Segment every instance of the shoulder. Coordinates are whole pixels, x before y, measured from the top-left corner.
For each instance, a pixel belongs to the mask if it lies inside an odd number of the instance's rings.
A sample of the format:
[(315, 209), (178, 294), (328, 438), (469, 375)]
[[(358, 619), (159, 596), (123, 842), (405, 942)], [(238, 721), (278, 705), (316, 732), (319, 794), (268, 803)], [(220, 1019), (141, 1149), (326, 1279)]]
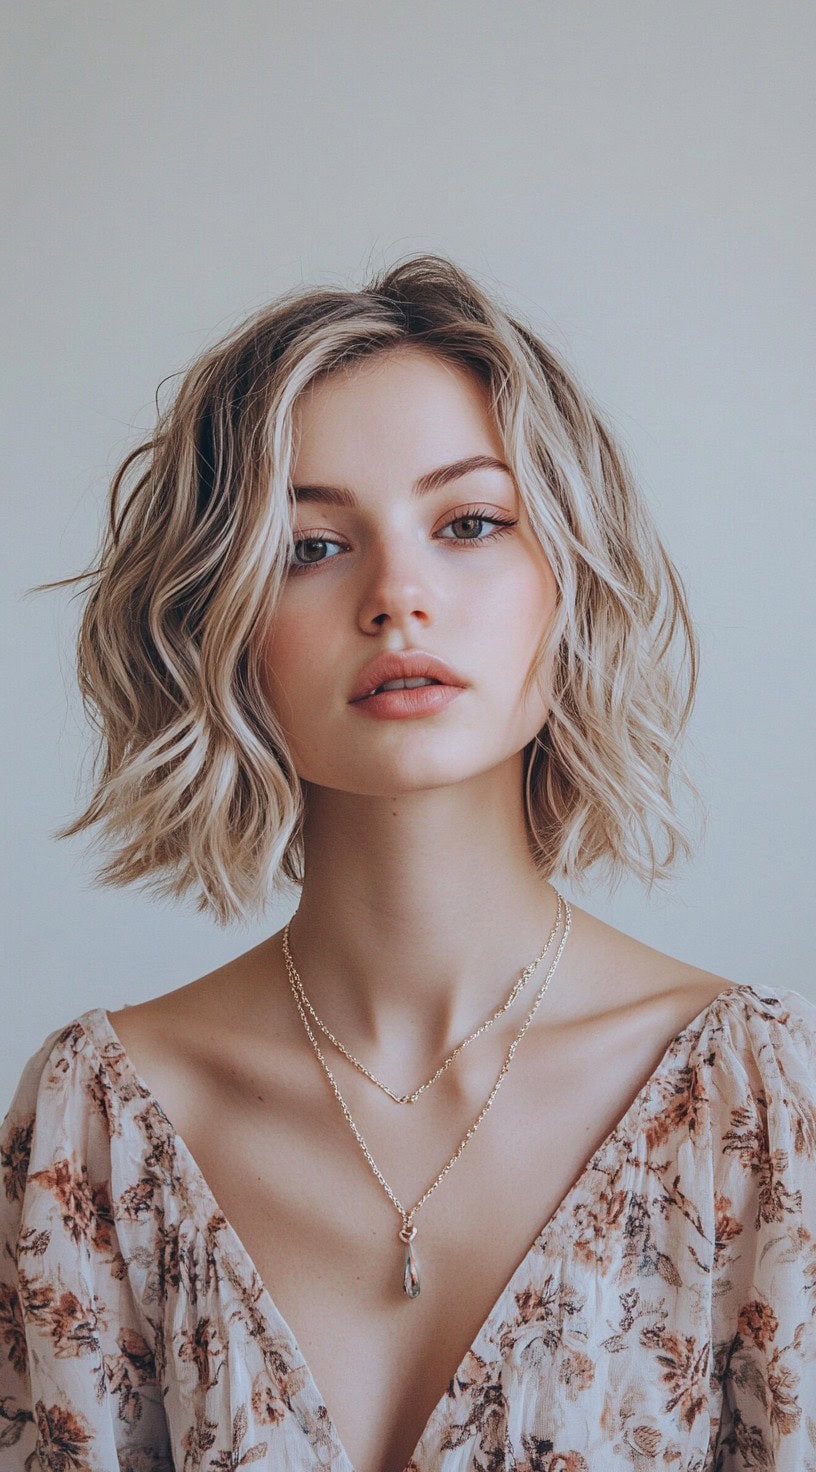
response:
[(697, 1054), (710, 1065), (713, 1083), (732, 1117), (762, 1116), (763, 1130), (793, 1148), (796, 1155), (816, 1166), (816, 1005), (793, 989), (743, 983), (722, 994), (702, 1020)]
[(97, 1009), (92, 1009), (50, 1031), (24, 1064), (16, 1085), (6, 1119), (17, 1119), (34, 1113), (37, 1105), (46, 1106), (49, 1102), (65, 1095), (66, 1089), (78, 1081), (83, 1072), (83, 1064), (89, 1052), (93, 1050), (93, 1023)]
[(228, 1091), (248, 1064), (261, 1039), (275, 1038), (280, 1030), (276, 1023), (276, 989), (268, 985), (268, 941), (189, 983), (144, 1001), (107, 1013), (109, 1024), (133, 1072), (157, 1099), (183, 1136), (221, 1088)]
[(733, 1200), (751, 1198), (754, 1204), (748, 1214), (756, 1222), (780, 1220), (807, 1197), (809, 1211), (816, 1212), (816, 1007), (793, 989), (734, 983), (717, 997), (677, 1035), (667, 1051), (658, 1087), (651, 1094), (640, 1121), (650, 1144), (660, 1148), (674, 1131), (678, 1151), (689, 1148), (693, 1157), (707, 1156), (716, 1190)]
[(0, 1124), (0, 1236), (5, 1254), (15, 1258), (18, 1242), (37, 1259), (51, 1242), (54, 1246), (66, 1236), (73, 1241), (86, 1234), (92, 1248), (112, 1249), (112, 1226), (107, 1185), (114, 1139), (125, 1133), (121, 1124), (125, 1090), (118, 1090), (114, 1075), (115, 1059), (106, 1060), (102, 1010), (91, 1009), (50, 1032), (23, 1067), (7, 1113)]
[(661, 951), (574, 905), (571, 940), (564, 954), (559, 988), (550, 1003), (550, 1015), (578, 1025), (586, 1037), (598, 1033), (610, 1057), (634, 1053), (647, 1073), (674, 1040), (701, 1019), (726, 996), (739, 989), (739, 982)]
[(749, 983), (733, 983), (718, 995), (697, 1021), (701, 1043), (705, 1048), (717, 1042), (721, 1055), (740, 1061), (739, 1066), (768, 1089), (781, 1085), (788, 1070), (804, 1084), (816, 1085), (816, 1004), (794, 989)]
[(22, 1068), (8, 1110), (0, 1126), (0, 1165), (7, 1200), (14, 1200), (26, 1172), (35, 1169), (38, 1160), (52, 1157), (61, 1150), (85, 1157), (98, 1132), (101, 1138), (118, 1129), (117, 1090), (113, 1087), (118, 1049), (105, 1028), (105, 1014), (102, 1008), (92, 1008), (49, 1032)]
[(560, 988), (586, 1016), (605, 1009), (627, 1011), (633, 1018), (640, 1013), (661, 1013), (672, 1034), (704, 1018), (710, 1006), (717, 1017), (721, 1011), (736, 1024), (740, 1017), (747, 1028), (753, 1018), (756, 1027), (775, 1022), (777, 1027), (803, 1038), (816, 1029), (816, 1004), (789, 987), (753, 984), (742, 979), (718, 974), (655, 948), (574, 905), (572, 935), (560, 969), (567, 985)]
[(664, 1088), (682, 1094), (693, 1070), (700, 1099), (709, 1097), (719, 1117), (727, 1117), (728, 1109), (749, 1098), (792, 1098), (805, 1113), (816, 1091), (816, 1006), (803, 995), (785, 986), (760, 985), (711, 972), (656, 949), (578, 909), (572, 939), (575, 944), (560, 994), (554, 999), (567, 1020), (577, 1020), (582, 1038), (599, 1040), (592, 1055), (603, 1069), (605, 1060), (615, 1059), (616, 1074), (630, 1065), (631, 1077), (648, 1078), (652, 1070), (658, 1070), (660, 1087), (650, 1091), (651, 1104), (659, 1111)]
[(674, 1036), (667, 1050), (667, 1061), (675, 1077), (695, 1075), (700, 1099), (706, 1098), (725, 1119), (739, 1111), (791, 1111), (813, 1121), (807, 1130), (812, 1137), (816, 1162), (816, 1005), (791, 988), (731, 982), (709, 1000)]

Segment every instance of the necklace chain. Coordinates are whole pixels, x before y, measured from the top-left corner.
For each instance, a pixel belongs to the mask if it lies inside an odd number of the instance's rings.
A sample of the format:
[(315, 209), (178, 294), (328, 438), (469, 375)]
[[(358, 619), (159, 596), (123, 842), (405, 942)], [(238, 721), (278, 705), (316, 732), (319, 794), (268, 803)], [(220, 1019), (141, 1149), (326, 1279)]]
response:
[(432, 1076), (411, 1093), (399, 1094), (390, 1088), (366, 1068), (333, 1034), (318, 1015), (305, 992), (302, 981), (293, 961), (289, 947), (288, 936), (290, 922), (286, 925), (283, 935), (283, 950), (290, 981), (297, 989), (300, 999), (319, 1028), (337, 1049), (366, 1077), (396, 1102), (402, 1104), (415, 1103), (422, 1093), (434, 1083), (452, 1063), (462, 1050), (496, 1022), (511, 1006), (550, 948), (561, 921), (563, 899), (557, 892), (556, 916), (545, 945), (533, 962), (526, 966), (503, 1004), (494, 1013), (457, 1045)]
[[(371, 1169), (402, 1218), (402, 1225), (398, 1234), (405, 1247), (405, 1262), (402, 1287), (409, 1298), (415, 1298), (420, 1292), (419, 1274), (411, 1243), (417, 1229), (413, 1219), (421, 1207), (459, 1158), (489, 1109), (514, 1057), (517, 1048), (529, 1026), (544, 996), (557, 967), (571, 929), (572, 915), (569, 901), (565, 900), (566, 918), (562, 937), (551, 965), (522, 1026), (510, 1046), (492, 1089), (484, 1105), (452, 1156), (410, 1211), (406, 1211), (379, 1169), (350, 1113), (310, 1026), (297, 989), (290, 974), (290, 982), (297, 1007), (310, 1041), (340, 1105), (345, 1118), (357, 1140)], [(557, 914), (561, 913), (561, 894)]]

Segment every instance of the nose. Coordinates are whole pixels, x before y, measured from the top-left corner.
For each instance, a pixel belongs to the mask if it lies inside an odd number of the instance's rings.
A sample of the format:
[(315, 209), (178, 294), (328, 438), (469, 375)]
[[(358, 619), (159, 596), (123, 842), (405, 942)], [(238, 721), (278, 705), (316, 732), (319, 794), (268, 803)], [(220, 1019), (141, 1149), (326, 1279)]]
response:
[(425, 626), (432, 621), (434, 598), (430, 568), (424, 568), (418, 551), (395, 538), (388, 549), (383, 546), (372, 550), (358, 612), (360, 626), (368, 632), (373, 626), (380, 627), (389, 622), (398, 627), (417, 622)]

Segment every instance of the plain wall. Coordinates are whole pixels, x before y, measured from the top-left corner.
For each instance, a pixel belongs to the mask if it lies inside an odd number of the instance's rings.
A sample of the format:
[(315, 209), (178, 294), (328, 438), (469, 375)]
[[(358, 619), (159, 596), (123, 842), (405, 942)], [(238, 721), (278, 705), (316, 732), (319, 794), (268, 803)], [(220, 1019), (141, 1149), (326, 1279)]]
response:
[(66, 590), (25, 597), (29, 585), (78, 572), (94, 553), (110, 474), (152, 421), (156, 386), (249, 312), (298, 282), (360, 283), (372, 267), (422, 249), (453, 255), (563, 352), (621, 437), (687, 587), (702, 646), (701, 686), (685, 753), (710, 810), (705, 838), (664, 895), (649, 897), (637, 882), (573, 895), (579, 904), (660, 949), (735, 980), (789, 986), (816, 997), (812, 950), (814, 520), (813, 69), (816, 14), (809, 2), (541, 0), (410, 0), (270, 0), (7, 3), (4, 8), (5, 259), (3, 641), (5, 823), (4, 944), (0, 1113), (41, 1038), (91, 1005), (117, 1008), (186, 983), (277, 930), (291, 910), (249, 927), (223, 930), (188, 906), (162, 904), (142, 891), (95, 890), (87, 839), (54, 842), (49, 832), (76, 813), (88, 785), (92, 745), (75, 686), (72, 643), (79, 607)]

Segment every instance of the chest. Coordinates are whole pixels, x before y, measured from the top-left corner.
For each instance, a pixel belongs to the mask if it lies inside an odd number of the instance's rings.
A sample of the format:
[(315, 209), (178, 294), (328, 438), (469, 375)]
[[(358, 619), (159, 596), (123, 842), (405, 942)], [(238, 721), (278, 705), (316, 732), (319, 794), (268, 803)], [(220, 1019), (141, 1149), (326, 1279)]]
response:
[[(616, 1088), (592, 1086), (593, 1069), (578, 1091), (569, 1049), (546, 1059), (533, 1037), (525, 1057), (520, 1054), (471, 1140), (416, 1214), (415, 1250), (422, 1290), (416, 1299), (406, 1297), (402, 1284), (405, 1248), (399, 1239), (400, 1215), (374, 1173), (318, 1066), (310, 1086), (282, 1075), (252, 1090), (225, 1075), (202, 1077), (200, 1091), (188, 1081), (171, 1114), (220, 1208), (232, 1225), (297, 1343), (356, 1472), (403, 1472), (435, 1408), (472, 1347), (478, 1353), (480, 1330), (516, 1313), (512, 1282), (545, 1226), (604, 1137), (614, 1127), (640, 1081), (634, 1057)], [(368, 1083), (337, 1071), (348, 1105), (377, 1166), (404, 1207), (411, 1209), (447, 1164), (483, 1105), (497, 1074), (496, 1061), (474, 1059), (445, 1092), (438, 1085), (415, 1106), (397, 1106)]]

